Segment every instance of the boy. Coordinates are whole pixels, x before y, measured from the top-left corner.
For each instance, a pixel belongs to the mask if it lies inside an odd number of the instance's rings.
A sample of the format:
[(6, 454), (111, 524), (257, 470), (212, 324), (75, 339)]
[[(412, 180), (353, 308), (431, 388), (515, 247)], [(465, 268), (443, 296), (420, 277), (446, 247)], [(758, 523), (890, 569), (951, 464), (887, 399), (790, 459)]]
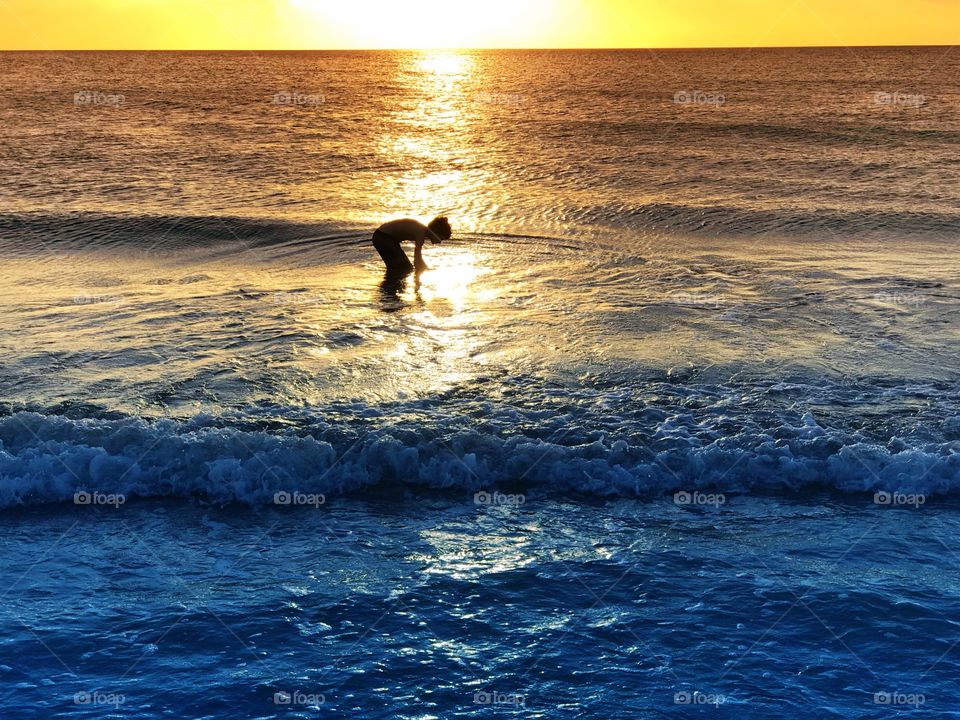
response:
[[(437, 217), (427, 226), (413, 219), (404, 219), (388, 222), (377, 229), (373, 236), (373, 243), (386, 265), (388, 274), (395, 275), (406, 275), (415, 271), (419, 274), (428, 268), (422, 257), (422, 248), (427, 238), (434, 244), (439, 244), (444, 240), (449, 240), (452, 235), (452, 229), (446, 217)], [(413, 265), (401, 247), (401, 242), (407, 240), (415, 242), (415, 261)]]

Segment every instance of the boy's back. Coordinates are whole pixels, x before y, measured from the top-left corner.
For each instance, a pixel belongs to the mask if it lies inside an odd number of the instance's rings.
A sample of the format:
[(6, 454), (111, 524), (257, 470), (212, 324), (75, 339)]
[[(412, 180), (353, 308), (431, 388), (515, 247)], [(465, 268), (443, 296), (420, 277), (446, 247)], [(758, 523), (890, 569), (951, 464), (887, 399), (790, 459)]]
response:
[[(428, 268), (422, 257), (422, 247), (428, 238), (432, 243), (438, 244), (452, 235), (449, 223), (445, 217), (438, 217), (427, 226), (414, 219), (406, 218), (387, 222), (377, 229), (373, 236), (373, 243), (387, 267), (389, 274), (408, 274), (414, 271), (420, 272)], [(411, 263), (401, 246), (402, 241), (411, 241), (415, 243), (415, 264)]]

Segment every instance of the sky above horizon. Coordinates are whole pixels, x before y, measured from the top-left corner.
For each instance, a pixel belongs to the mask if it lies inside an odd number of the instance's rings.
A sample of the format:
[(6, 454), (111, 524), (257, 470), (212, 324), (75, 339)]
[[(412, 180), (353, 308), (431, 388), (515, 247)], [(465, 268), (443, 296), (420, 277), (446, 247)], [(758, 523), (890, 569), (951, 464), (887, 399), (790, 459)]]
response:
[(308, 49), (576, 47), (712, 47), (955, 44), (960, 33), (960, 0), (781, 0), (417, 0), (109, 0), (0, 0), (0, 49)]

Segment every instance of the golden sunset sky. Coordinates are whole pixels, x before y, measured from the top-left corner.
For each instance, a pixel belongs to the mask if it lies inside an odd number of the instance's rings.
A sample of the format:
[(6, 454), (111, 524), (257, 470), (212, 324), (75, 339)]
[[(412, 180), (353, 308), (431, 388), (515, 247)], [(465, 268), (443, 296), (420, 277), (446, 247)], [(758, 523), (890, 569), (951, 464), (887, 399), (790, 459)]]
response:
[(820, 45), (886, 45), (955, 44), (960, 34), (960, 0), (266, 0), (0, 0), (0, 49), (262, 49), (586, 47), (731, 47)]

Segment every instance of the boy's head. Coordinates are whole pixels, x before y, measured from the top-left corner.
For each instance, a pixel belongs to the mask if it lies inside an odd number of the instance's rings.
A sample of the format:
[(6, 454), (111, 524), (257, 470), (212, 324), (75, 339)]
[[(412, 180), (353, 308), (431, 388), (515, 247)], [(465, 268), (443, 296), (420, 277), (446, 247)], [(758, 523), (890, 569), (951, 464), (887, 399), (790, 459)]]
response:
[(452, 229), (447, 217), (437, 217), (428, 224), (429, 229), (442, 240), (446, 241), (450, 239), (452, 235)]

